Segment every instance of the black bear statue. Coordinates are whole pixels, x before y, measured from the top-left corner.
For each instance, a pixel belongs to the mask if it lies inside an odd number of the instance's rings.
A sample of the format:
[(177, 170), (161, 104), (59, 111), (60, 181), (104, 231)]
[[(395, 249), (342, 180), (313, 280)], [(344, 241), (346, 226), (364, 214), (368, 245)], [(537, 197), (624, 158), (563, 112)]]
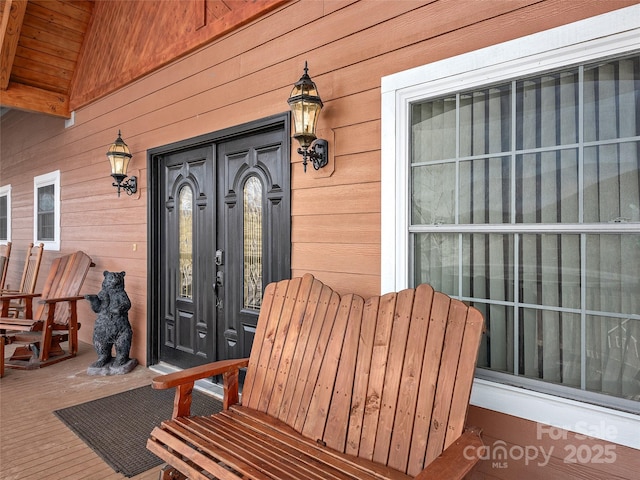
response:
[[(131, 305), (130, 299), (125, 291), (124, 284), (125, 272), (111, 272), (104, 270), (104, 278), (100, 292), (96, 295), (85, 295), (84, 297), (90, 302), (92, 310), (97, 314), (93, 335), (93, 343), (99, 358), (90, 365), (87, 371), (88, 375), (105, 375), (124, 374), (128, 373), (138, 365), (137, 359), (129, 357), (132, 342), (133, 332), (128, 316)], [(114, 346), (116, 357), (111, 356)]]

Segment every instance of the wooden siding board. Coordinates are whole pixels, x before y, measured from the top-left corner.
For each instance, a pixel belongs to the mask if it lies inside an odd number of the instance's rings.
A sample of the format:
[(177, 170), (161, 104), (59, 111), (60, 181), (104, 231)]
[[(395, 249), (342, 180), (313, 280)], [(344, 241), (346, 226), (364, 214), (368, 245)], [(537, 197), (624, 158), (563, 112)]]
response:
[(312, 214), (292, 217), (292, 243), (342, 243), (365, 244), (378, 244), (380, 240), (380, 215), (376, 213), (325, 215), (320, 214), (316, 215)]
[(379, 294), (380, 290), (380, 280), (379, 275), (369, 275), (346, 272), (336, 272), (321, 270), (314, 270), (305, 268), (299, 269), (292, 269), (292, 276), (299, 276), (309, 272), (316, 278), (328, 283), (332, 280), (334, 288), (337, 292), (352, 292), (364, 298)]
[[(276, 41), (266, 42), (258, 48), (249, 51), (243, 55), (244, 64), (251, 67), (262, 64), (267, 57), (273, 63), (282, 63), (293, 57), (302, 57), (315, 50), (322, 49), (323, 55), (316, 55), (319, 61), (310, 64), (309, 73), (314, 79), (319, 72), (324, 72), (342, 66), (337, 56), (336, 63), (329, 65), (323, 65), (333, 57), (325, 55), (325, 49), (335, 49), (334, 45), (347, 42), (357, 49), (362, 46), (354, 42), (354, 36), (359, 32), (372, 30), (377, 31), (376, 26), (388, 23), (390, 19), (422, 6), (426, 2), (418, 0), (402, 0), (404, 1), (378, 2), (375, 9), (366, 2), (357, 2), (323, 16), (314, 16), (312, 12), (297, 28), (279, 36)], [(302, 2), (299, 3), (305, 9), (314, 3), (318, 3), (322, 10), (322, 2)], [(385, 48), (385, 42), (379, 42), (379, 37), (375, 39), (375, 44)], [(319, 90), (320, 95), (332, 96), (330, 92)], [(285, 50), (280, 47), (280, 43), (290, 46)]]
[(314, 213), (315, 209), (314, 205), (322, 205), (325, 211), (335, 214), (354, 213), (380, 213), (380, 183), (373, 183), (359, 184), (357, 188), (350, 186), (335, 186), (320, 188), (300, 190), (296, 190), (292, 192), (292, 216)]
[(297, 189), (314, 188), (321, 186), (350, 185), (361, 183), (380, 182), (380, 169), (372, 166), (377, 166), (380, 156), (379, 151), (368, 151), (353, 154), (339, 155), (335, 158), (335, 170), (334, 174), (328, 177), (317, 177), (311, 174), (306, 174), (301, 167), (292, 169), (292, 181), (297, 187)]

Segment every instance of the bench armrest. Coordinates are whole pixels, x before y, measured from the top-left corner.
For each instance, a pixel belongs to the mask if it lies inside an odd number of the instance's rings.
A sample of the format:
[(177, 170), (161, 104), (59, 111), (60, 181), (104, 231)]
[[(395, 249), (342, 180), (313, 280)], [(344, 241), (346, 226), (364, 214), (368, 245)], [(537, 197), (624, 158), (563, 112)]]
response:
[(223, 375), (224, 396), (223, 407), (226, 411), (231, 405), (238, 403), (239, 398), (238, 389), (238, 382), (239, 370), (248, 365), (249, 359), (232, 359), (215, 362), (156, 377), (152, 381), (152, 388), (160, 389), (176, 388), (172, 418), (189, 416), (192, 398), (192, 393), (195, 381), (218, 375)]
[(438, 457), (416, 476), (414, 480), (419, 480), (462, 479), (469, 472), (479, 460), (480, 453), (479, 449), (483, 446), (480, 429), (471, 427), (466, 429), (464, 433)]

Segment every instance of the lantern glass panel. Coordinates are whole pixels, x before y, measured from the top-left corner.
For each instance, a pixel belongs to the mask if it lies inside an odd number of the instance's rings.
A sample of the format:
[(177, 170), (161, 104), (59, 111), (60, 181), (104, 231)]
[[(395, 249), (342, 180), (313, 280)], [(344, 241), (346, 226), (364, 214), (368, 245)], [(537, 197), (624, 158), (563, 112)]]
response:
[(128, 165), (131, 158), (127, 156), (113, 155), (109, 155), (109, 160), (111, 164), (111, 168), (112, 174), (126, 175), (128, 170)]

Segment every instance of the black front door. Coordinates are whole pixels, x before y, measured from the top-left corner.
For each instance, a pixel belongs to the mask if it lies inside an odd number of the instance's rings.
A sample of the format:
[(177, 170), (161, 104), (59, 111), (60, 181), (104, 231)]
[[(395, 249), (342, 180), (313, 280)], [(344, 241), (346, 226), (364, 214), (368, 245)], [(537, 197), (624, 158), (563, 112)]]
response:
[(149, 154), (151, 176), (150, 209), (149, 364), (161, 362), (184, 368), (221, 359), (247, 356), (250, 351), (264, 287), (267, 283), (290, 277), (290, 179), (288, 115), (283, 115), (152, 150)]
[(219, 248), (216, 254), (218, 294), (217, 306), (219, 317), (218, 326), (219, 350), (223, 358), (241, 358), (249, 356), (262, 298), (263, 287), (269, 282), (290, 277), (289, 254), (290, 248), (289, 165), (282, 128), (273, 128), (221, 142), (217, 145), (218, 215), (217, 244)]
[(159, 247), (161, 270), (161, 304), (160, 357), (162, 361), (181, 367), (188, 367), (212, 361), (217, 358), (215, 346), (216, 311), (212, 291), (214, 273), (212, 269), (212, 244), (215, 237), (215, 214), (216, 204), (214, 182), (214, 152), (212, 146), (208, 145), (180, 152), (168, 154), (164, 158), (163, 179), (163, 211), (164, 237)]

